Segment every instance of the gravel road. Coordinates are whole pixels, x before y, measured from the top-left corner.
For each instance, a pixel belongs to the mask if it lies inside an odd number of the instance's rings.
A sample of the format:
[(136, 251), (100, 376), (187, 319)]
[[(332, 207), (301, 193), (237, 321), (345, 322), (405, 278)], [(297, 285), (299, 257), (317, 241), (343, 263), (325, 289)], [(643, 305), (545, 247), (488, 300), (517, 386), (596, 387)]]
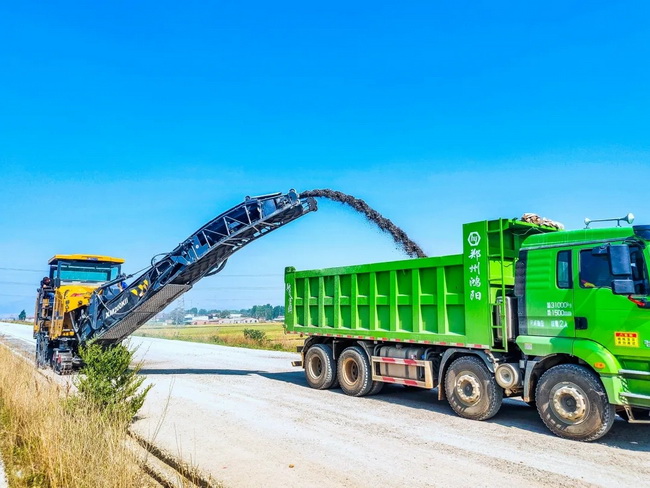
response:
[[(397, 386), (388, 386), (376, 397), (355, 398), (344, 395), (340, 390), (319, 391), (308, 388), (301, 368), (292, 368), (289, 361), (299, 358), (297, 354), (241, 349), (168, 340), (133, 337), (130, 344), (139, 347), (137, 355), (144, 360), (143, 372), (154, 385), (133, 428), (161, 447), (193, 463), (229, 487), (406, 487), (485, 487), (498, 485), (536, 487), (623, 486), (650, 487), (650, 426), (632, 425), (618, 419), (609, 435), (594, 444), (579, 443), (557, 438), (545, 429), (535, 410), (516, 400), (506, 400), (498, 416), (484, 423), (457, 418), (446, 402), (438, 401), (435, 391), (407, 391)], [(0, 324), (0, 332), (33, 344), (28, 326)]]

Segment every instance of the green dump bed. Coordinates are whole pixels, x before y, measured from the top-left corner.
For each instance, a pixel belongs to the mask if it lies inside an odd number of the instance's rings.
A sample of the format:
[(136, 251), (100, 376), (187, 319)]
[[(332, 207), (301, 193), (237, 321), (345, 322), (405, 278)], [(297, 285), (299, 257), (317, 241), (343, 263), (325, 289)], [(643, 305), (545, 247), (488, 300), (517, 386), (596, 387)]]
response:
[(292, 266), (285, 269), (285, 316), (287, 332), (324, 336), (499, 349), (508, 347), (498, 339), (506, 336), (505, 307), (497, 306), (497, 297), (513, 295), (515, 263), (521, 243), (528, 234), (549, 231), (553, 229), (515, 220), (500, 219), (463, 225), (463, 254), (297, 272)]

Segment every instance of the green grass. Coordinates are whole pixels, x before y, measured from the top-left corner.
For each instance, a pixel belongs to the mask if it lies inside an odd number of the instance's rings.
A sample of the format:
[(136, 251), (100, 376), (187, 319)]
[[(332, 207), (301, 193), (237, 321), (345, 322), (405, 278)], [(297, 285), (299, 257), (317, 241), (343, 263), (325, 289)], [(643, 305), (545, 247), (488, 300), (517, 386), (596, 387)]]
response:
[(29, 321), (11, 320), (2, 320), (2, 322), (9, 323), (14, 323), (23, 325), (27, 325), (34, 326), (34, 322), (33, 321)]
[[(262, 323), (258, 324), (236, 324), (171, 326), (145, 325), (133, 335), (144, 337), (148, 337), (232, 346), (258, 349), (287, 351), (296, 352), (296, 347), (302, 345), (304, 339), (296, 335), (284, 334), (283, 325), (278, 323)], [(244, 336), (244, 329), (250, 329), (259, 330), (265, 333), (265, 340), (255, 340)]]

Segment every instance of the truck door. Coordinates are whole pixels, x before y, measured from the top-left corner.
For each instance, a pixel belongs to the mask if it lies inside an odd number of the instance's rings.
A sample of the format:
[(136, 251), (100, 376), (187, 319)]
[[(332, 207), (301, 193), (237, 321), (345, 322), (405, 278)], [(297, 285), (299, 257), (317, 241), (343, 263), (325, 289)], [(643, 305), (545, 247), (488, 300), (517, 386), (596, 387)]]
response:
[(520, 327), (520, 332), (524, 335), (529, 335), (555, 337), (574, 337), (573, 302), (573, 251), (569, 249), (550, 248), (533, 250), (528, 252), (526, 273), (525, 330)]
[[(594, 248), (580, 249), (578, 259), (574, 266), (576, 277), (574, 284), (575, 313), (576, 317), (575, 337), (587, 339), (597, 342), (617, 356), (636, 355), (643, 344), (641, 329), (642, 325), (647, 324), (648, 318), (639, 307), (628, 299), (627, 295), (613, 294), (612, 282), (622, 277), (613, 273), (609, 245)], [(634, 280), (635, 295), (647, 295), (648, 291), (647, 271), (642, 248), (633, 243), (629, 248), (632, 275), (626, 277)]]

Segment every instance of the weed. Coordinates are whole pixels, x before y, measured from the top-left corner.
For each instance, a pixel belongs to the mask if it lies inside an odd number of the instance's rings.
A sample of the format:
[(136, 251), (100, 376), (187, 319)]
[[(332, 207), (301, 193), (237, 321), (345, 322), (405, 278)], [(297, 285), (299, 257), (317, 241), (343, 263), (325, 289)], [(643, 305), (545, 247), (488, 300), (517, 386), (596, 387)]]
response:
[(244, 338), (260, 343), (264, 342), (266, 339), (266, 333), (262, 330), (246, 328), (243, 331)]

